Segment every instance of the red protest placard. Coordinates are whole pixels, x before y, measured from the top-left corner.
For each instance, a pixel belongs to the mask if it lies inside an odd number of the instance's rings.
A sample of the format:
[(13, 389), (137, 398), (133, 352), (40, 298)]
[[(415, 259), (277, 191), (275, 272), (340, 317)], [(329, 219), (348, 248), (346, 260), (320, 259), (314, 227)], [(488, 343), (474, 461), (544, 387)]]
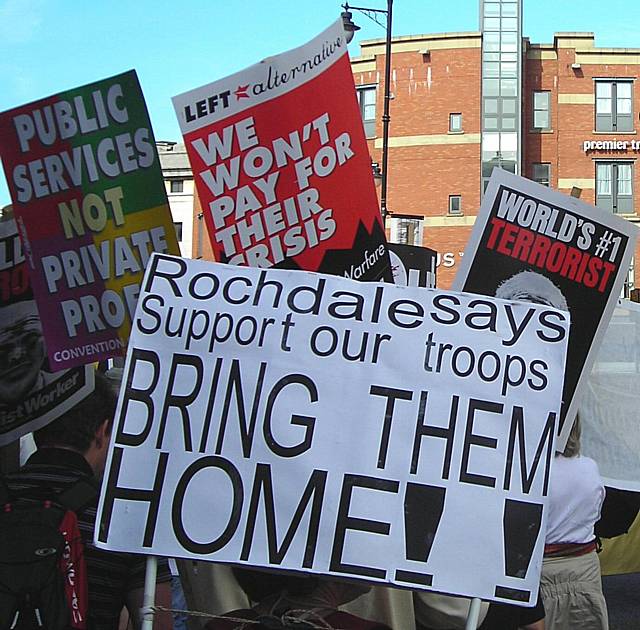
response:
[(241, 72), (174, 98), (174, 104), (182, 129), (204, 215), (217, 260), (247, 266), (301, 268), (365, 280), (390, 279), (389, 260), (370, 163), (341, 22), (337, 22), (308, 44), (264, 61)]

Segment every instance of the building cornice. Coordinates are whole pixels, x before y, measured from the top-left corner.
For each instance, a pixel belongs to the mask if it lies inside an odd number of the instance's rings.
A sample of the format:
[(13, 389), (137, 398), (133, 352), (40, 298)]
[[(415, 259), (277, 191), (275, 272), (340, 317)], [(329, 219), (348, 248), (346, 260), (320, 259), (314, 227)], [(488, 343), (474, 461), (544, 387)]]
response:
[[(452, 32), (450, 33), (426, 34), (418, 35), (400, 36), (392, 38), (392, 52), (420, 52), (426, 50), (444, 50), (462, 48), (481, 48), (482, 36), (480, 32)], [(364, 40), (360, 44), (363, 57), (374, 55), (385, 55), (385, 39), (374, 39), (372, 40)]]

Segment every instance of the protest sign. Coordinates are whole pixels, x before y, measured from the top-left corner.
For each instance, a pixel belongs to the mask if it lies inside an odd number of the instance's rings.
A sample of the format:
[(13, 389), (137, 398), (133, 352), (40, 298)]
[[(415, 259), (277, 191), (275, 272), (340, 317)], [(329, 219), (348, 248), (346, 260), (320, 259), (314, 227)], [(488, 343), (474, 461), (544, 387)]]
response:
[(391, 267), (394, 285), (411, 286), (427, 288), (436, 288), (437, 252), (428, 248), (404, 244), (388, 243)]
[(308, 44), (265, 60), (239, 73), (173, 98), (216, 260), (247, 266), (299, 268), (335, 274), (361, 280), (391, 279), (385, 238), (367, 148), (341, 21), (335, 23)]
[(297, 271), (248, 268), (154, 254), (147, 271), (133, 325), (100, 504), (98, 546), (108, 549), (299, 571), (531, 604), (535, 603), (544, 539), (544, 512), (562, 382), (568, 325), (567, 314), (553, 308), (382, 283), (361, 283), (338, 277)]
[(588, 378), (580, 408), (582, 424), (582, 453), (594, 459), (607, 486), (640, 492), (640, 390), (640, 305), (626, 300), (620, 300), (614, 312), (604, 335)]
[(637, 228), (629, 222), (578, 200), (500, 169), (494, 169), (459, 270), (454, 283), (456, 289), (474, 293), (547, 304), (571, 312), (571, 325), (558, 444), (559, 450), (564, 447), (579, 405), (581, 391), (603, 334), (621, 291), (634, 250)]
[(145, 265), (152, 251), (179, 253), (149, 119), (136, 74), (132, 71), (50, 97), (0, 114), (0, 151), (13, 203), (13, 207), (30, 268), (31, 282), (41, 317), (50, 366), (55, 370), (100, 360), (123, 353)]
[(17, 230), (15, 220), (0, 221), (0, 447), (8, 444), (28, 433), (44, 426), (70, 408), (90, 392), (93, 387), (93, 368), (88, 366), (53, 372), (47, 363), (41, 323), (31, 289), (27, 265)]

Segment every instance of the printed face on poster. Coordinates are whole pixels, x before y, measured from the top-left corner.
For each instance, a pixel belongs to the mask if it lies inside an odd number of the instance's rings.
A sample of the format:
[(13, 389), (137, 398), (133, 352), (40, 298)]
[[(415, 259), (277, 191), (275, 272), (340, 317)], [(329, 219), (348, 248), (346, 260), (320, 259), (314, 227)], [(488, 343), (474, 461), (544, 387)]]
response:
[(173, 98), (216, 260), (238, 265), (295, 268), (341, 275), (358, 280), (391, 280), (385, 235), (382, 223), (342, 24), (340, 20), (304, 46), (267, 59), (236, 74)]
[(93, 368), (88, 366), (53, 372), (48, 364), (41, 322), (30, 285), (27, 265), (14, 220), (0, 221), (0, 447), (10, 443), (23, 435), (40, 428), (56, 418), (88, 394), (93, 389)]
[(49, 362), (54, 370), (97, 361), (123, 353), (145, 265), (152, 251), (179, 253), (150, 122), (136, 73), (129, 72), (53, 96), (0, 114), (0, 151), (13, 203), (13, 208), (27, 255), (34, 295), (41, 315)]
[(546, 494), (560, 404), (568, 324), (567, 314), (549, 307), (383, 283), (361, 283), (338, 277), (297, 271), (252, 268), (153, 255), (134, 321), (100, 504), (98, 546), (108, 549), (299, 571), (528, 604), (535, 603), (544, 542)]
[(419, 246), (394, 243), (388, 243), (391, 267), (394, 284), (402, 286), (411, 286), (427, 288), (436, 288), (437, 251)]
[(563, 403), (557, 447), (563, 449), (581, 400), (581, 389), (590, 370), (596, 352), (623, 286), (635, 245), (637, 228), (629, 222), (580, 201), (500, 169), (494, 170), (453, 287), (466, 292), (550, 305), (570, 312), (571, 326), (564, 386)]

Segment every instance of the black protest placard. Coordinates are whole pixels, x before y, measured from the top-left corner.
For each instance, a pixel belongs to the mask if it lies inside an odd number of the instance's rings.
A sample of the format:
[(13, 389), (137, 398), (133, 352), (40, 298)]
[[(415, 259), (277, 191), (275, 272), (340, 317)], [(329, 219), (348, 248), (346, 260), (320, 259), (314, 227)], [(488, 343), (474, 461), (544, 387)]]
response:
[(388, 247), (394, 284), (404, 286), (414, 286), (426, 288), (436, 288), (437, 251), (423, 247), (403, 244), (389, 243)]
[(456, 289), (506, 299), (542, 303), (570, 312), (571, 328), (564, 385), (563, 404), (557, 448), (563, 448), (580, 403), (580, 391), (623, 286), (635, 245), (637, 228), (627, 221), (582, 202), (500, 169), (495, 169), (488, 187), (459, 271), (454, 284)]

